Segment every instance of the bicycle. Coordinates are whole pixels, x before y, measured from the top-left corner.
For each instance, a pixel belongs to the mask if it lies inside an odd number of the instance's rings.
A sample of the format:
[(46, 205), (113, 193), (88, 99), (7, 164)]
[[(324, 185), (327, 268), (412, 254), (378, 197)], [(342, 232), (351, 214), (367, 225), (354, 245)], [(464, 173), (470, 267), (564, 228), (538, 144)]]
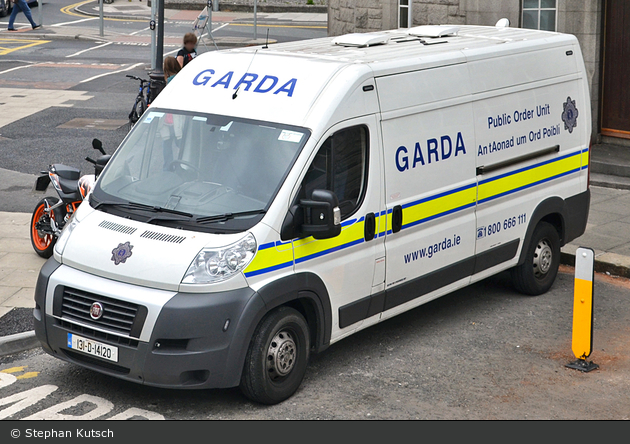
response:
[(131, 111), (128, 116), (129, 120), (130, 128), (134, 126), (148, 107), (150, 102), (149, 102), (151, 90), (150, 89), (150, 81), (131, 75), (126, 75), (126, 77), (139, 81), (140, 83), (138, 94), (136, 97), (134, 104)]

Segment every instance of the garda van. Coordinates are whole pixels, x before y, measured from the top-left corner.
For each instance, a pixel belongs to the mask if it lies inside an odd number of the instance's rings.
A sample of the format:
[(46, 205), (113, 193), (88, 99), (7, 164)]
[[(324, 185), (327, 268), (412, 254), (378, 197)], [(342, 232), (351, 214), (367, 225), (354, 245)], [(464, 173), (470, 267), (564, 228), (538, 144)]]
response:
[(127, 381), (167, 388), (222, 388), (239, 386), (248, 398), (263, 403), (277, 403), (293, 395), (303, 379), (310, 356), (353, 333), (509, 268), (517, 290), (529, 295), (543, 294), (552, 286), (557, 273), (561, 246), (585, 232), (590, 198), (588, 177), (591, 124), (589, 89), (582, 55), (575, 36), (524, 29), (441, 25), (211, 52), (200, 55), (169, 83), (123, 141), (55, 245), (54, 255), (42, 268), (36, 287), (35, 330), (44, 350), (56, 357)]

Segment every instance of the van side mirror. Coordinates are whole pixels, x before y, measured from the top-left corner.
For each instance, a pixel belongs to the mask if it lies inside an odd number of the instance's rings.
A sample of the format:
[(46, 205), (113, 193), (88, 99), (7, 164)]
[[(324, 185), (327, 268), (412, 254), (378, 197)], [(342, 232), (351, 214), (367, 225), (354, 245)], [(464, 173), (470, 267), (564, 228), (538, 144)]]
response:
[(314, 190), (310, 199), (304, 199), (300, 200), (299, 204), (292, 207), (286, 217), (282, 227), (281, 240), (289, 240), (298, 236), (303, 237), (313, 236), (316, 239), (326, 239), (338, 236), (341, 232), (341, 212), (339, 208), (338, 200), (334, 192), (327, 190)]
[(95, 176), (98, 177), (112, 156), (108, 154), (100, 156), (96, 161), (95, 168)]

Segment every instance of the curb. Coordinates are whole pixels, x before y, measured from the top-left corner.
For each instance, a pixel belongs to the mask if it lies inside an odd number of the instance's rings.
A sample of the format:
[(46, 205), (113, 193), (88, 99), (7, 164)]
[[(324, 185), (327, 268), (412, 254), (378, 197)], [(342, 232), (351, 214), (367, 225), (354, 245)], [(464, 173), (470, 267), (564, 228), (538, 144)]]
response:
[[(594, 271), (630, 279), (630, 257), (612, 253), (595, 252)], [(562, 251), (560, 260), (561, 264), (575, 267), (575, 253), (573, 253)], [(575, 250), (579, 247), (572, 245), (568, 245), (571, 249)]]
[[(257, 12), (278, 13), (328, 13), (328, 6), (324, 5), (271, 5), (257, 4)], [(207, 2), (189, 1), (165, 1), (165, 8), (169, 9), (186, 10), (201, 10), (206, 6)], [(246, 12), (253, 13), (253, 6), (243, 4), (227, 3), (219, 1), (219, 5), (218, 10), (224, 12)], [(147, 6), (151, 6), (151, 0), (147, 0)]]
[(0, 357), (2, 357), (26, 351), (40, 346), (39, 340), (36, 337), (34, 330), (1, 337), (0, 338)]

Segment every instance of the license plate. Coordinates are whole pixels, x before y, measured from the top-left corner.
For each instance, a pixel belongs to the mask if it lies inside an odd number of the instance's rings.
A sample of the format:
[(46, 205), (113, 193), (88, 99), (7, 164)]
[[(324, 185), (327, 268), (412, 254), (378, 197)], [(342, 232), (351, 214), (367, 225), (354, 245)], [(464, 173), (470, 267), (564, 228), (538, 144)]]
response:
[(73, 334), (69, 333), (67, 335), (67, 344), (68, 348), (88, 354), (100, 358), (115, 362), (118, 362), (118, 347), (112, 346), (96, 341)]

